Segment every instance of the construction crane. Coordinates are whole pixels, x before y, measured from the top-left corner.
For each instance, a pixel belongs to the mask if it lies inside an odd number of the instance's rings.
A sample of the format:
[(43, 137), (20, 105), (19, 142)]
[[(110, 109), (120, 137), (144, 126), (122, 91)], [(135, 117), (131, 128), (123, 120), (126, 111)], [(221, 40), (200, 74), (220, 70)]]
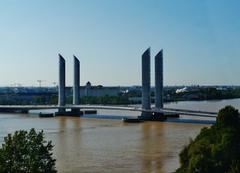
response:
[(42, 82), (44, 82), (44, 80), (37, 80), (38, 84), (39, 82), (39, 87), (43, 86), (42, 85)]
[(58, 86), (57, 85), (57, 83), (56, 82), (52, 82), (54, 87)]

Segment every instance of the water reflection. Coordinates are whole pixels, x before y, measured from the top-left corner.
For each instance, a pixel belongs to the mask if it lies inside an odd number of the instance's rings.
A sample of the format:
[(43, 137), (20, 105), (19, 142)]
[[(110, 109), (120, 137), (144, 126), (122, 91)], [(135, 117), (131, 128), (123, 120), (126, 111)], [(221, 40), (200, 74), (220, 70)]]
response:
[(164, 140), (159, 141), (158, 139), (163, 139), (164, 130), (163, 126), (159, 123), (158, 125), (154, 123), (147, 123), (143, 125), (142, 126), (142, 136), (143, 136), (141, 141), (142, 143), (141, 151), (143, 152), (142, 157), (142, 171), (147, 173), (148, 172), (153, 172), (151, 173), (158, 172), (160, 173), (163, 172), (163, 164), (162, 162), (164, 155), (163, 153), (159, 152), (159, 149), (164, 148), (165, 142), (164, 144)]
[(54, 141), (55, 145), (54, 152), (56, 154), (57, 162), (57, 167), (60, 172), (66, 172), (68, 168), (70, 170), (68, 166), (72, 167), (70, 166), (73, 164), (79, 164), (74, 161), (78, 161), (80, 157), (79, 152), (77, 151), (81, 141), (81, 119), (77, 117), (58, 117), (56, 118), (59, 124), (59, 132), (55, 137)]

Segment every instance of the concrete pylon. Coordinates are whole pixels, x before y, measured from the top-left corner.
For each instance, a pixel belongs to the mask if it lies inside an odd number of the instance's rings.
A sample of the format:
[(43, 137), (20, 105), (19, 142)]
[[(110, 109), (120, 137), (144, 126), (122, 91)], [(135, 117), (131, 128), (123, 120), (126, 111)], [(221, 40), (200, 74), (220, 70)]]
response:
[[(65, 106), (66, 102), (65, 101), (65, 59), (62, 57), (63, 56), (59, 54), (59, 78), (58, 93), (58, 105), (61, 106)], [(65, 111), (65, 109), (61, 109), (63, 108), (59, 109), (59, 113), (64, 113)]]
[[(151, 100), (150, 93), (151, 87), (150, 80), (150, 69), (151, 71), (150, 64), (150, 48), (149, 48), (143, 53), (142, 58), (142, 108), (148, 110), (152, 109), (151, 108)], [(146, 119), (150, 117), (149, 113), (143, 112), (141, 117), (144, 119)]]
[(79, 105), (80, 103), (80, 62), (77, 57), (73, 55), (74, 65), (74, 78), (73, 93), (73, 104), (75, 105)]
[(159, 109), (163, 108), (163, 50), (162, 50), (160, 51), (159, 51), (157, 55), (155, 57), (155, 106), (158, 110)]

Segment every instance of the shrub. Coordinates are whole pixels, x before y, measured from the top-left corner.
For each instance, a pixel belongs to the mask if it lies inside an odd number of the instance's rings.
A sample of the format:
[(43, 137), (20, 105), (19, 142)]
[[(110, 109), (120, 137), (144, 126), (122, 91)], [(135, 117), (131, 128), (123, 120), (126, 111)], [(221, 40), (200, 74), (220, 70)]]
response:
[(55, 159), (52, 158), (52, 152), (53, 146), (51, 142), (45, 142), (44, 137), (43, 131), (37, 133), (33, 128), (29, 132), (21, 130), (22, 131), (16, 131), (13, 135), (9, 134), (8, 136), (4, 138), (4, 143), (2, 144), (2, 148), (0, 148), (0, 173), (56, 173), (55, 166)]
[(175, 173), (239, 173), (240, 171), (240, 126), (239, 115), (238, 110), (230, 106), (227, 106), (219, 111), (216, 124), (209, 128), (203, 128), (200, 133), (195, 140), (191, 141), (189, 145), (184, 148), (180, 155), (180, 159), (181, 167)]

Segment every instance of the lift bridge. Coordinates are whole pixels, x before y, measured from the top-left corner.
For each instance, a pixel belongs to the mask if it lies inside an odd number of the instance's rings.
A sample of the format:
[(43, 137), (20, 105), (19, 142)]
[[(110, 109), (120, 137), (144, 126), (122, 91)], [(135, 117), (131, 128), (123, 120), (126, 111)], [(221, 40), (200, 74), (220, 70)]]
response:
[[(150, 75), (151, 68), (150, 58), (151, 60), (150, 51), (150, 47), (142, 54), (142, 107), (126, 106), (116, 106), (94, 105), (80, 105), (80, 62), (76, 56), (73, 56), (74, 61), (73, 70), (74, 68), (73, 101), (73, 105), (66, 105), (65, 90), (66, 86), (65, 85), (66, 81), (65, 76), (65, 60), (62, 55), (59, 54), (59, 74), (58, 97), (58, 105), (0, 105), (0, 112), (21, 112), (26, 113), (32, 110), (47, 110), (54, 109), (58, 110), (54, 115), (69, 116), (82, 116), (82, 110), (87, 110), (91, 109), (102, 110), (100, 109), (109, 110), (114, 110), (127, 111), (140, 112), (140, 116), (138, 118), (142, 120), (160, 120), (164, 117), (179, 117), (180, 115), (184, 115), (200, 117), (211, 118), (216, 118), (218, 112), (212, 112), (197, 110), (176, 109), (172, 108), (164, 108), (163, 103), (163, 50), (159, 51), (155, 58), (155, 106), (151, 108), (151, 100), (150, 96), (151, 82)], [(66, 111), (70, 109), (72, 111)]]

